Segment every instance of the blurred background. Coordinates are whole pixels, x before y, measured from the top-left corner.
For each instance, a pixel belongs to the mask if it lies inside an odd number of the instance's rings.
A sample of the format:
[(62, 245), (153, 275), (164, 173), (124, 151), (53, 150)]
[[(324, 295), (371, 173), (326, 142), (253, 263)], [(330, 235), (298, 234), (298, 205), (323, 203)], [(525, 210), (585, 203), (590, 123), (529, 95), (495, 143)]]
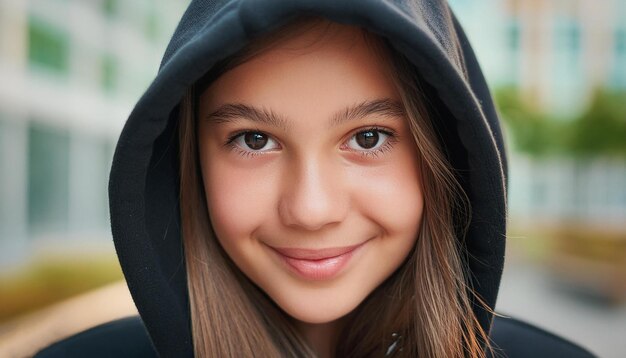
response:
[[(133, 106), (156, 73), (164, 48), (188, 2), (184, 0), (0, 0), (0, 356), (26, 356), (52, 341), (94, 325), (134, 313), (112, 245), (108, 217), (107, 186), (109, 168), (117, 136)], [(602, 357), (623, 357), (626, 353), (626, 143), (626, 0), (449, 0), (468, 35), (489, 82), (505, 126), (510, 161), (508, 253), (497, 311), (527, 320), (582, 345)]]

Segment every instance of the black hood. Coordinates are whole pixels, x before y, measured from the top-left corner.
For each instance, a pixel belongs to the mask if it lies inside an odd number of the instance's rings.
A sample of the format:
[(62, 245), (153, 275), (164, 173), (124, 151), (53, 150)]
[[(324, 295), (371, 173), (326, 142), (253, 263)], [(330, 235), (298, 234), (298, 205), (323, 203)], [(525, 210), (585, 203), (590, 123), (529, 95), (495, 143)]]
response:
[[(504, 259), (506, 208), (506, 164), (500, 127), (490, 94), (473, 52), (459, 24), (443, 0), (240, 0), (224, 1), (194, 0), (190, 5), (180, 22), (166, 51), (158, 74), (130, 115), (117, 144), (109, 184), (110, 211), (113, 237), (121, 265), (136, 306), (158, 352), (164, 356), (189, 356), (193, 354), (179, 212), (178, 145), (176, 132), (177, 106), (187, 89), (205, 74), (215, 63), (239, 50), (255, 37), (272, 30), (303, 14), (316, 15), (336, 22), (360, 26), (387, 39), (395, 49), (405, 55), (415, 66), (434, 95), (440, 122), (435, 125), (446, 139), (446, 150), (470, 199), (473, 217), (464, 244), (468, 251), (471, 285), (492, 309), (495, 305)], [(488, 331), (492, 316), (476, 305), (475, 310), (482, 326)]]

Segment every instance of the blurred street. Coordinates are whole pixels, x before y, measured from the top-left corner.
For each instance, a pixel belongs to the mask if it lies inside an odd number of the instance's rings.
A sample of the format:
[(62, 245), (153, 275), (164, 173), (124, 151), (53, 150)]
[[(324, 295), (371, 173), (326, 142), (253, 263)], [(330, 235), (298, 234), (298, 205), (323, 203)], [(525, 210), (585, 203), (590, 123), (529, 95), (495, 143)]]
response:
[(614, 307), (608, 306), (592, 299), (575, 295), (547, 276), (545, 271), (540, 268), (526, 264), (509, 260), (506, 264), (497, 304), (496, 311), (502, 314), (509, 315), (533, 324), (572, 341), (586, 348), (600, 357), (607, 358), (623, 358), (626, 351), (626, 304)]
[[(626, 305), (615, 307), (608, 307), (574, 295), (553, 282), (540, 268), (512, 259), (507, 262), (498, 300), (497, 312), (524, 320), (577, 343), (603, 358), (622, 358), (626, 349)], [(68, 300), (54, 306), (0, 326), (0, 357), (23, 357), (31, 355), (39, 349), (54, 341), (107, 321), (135, 314), (136, 312), (126, 286), (122, 281)]]
[(47, 308), (9, 322), (0, 324), (0, 357), (7, 358), (29, 357), (51, 343), (89, 328), (108, 321), (137, 314), (125, 282), (117, 282), (58, 303)]

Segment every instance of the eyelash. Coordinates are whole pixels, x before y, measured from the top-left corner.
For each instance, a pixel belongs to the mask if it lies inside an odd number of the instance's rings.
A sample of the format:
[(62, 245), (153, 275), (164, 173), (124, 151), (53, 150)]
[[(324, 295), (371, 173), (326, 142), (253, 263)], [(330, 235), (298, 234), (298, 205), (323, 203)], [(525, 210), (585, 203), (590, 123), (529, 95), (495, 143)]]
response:
[(381, 133), (388, 136), (384, 144), (379, 147), (375, 149), (367, 150), (369, 149), (358, 150), (348, 149), (353, 152), (356, 152), (360, 155), (365, 158), (376, 158), (390, 150), (393, 146), (398, 140), (398, 136), (396, 132), (390, 129), (384, 128), (377, 126), (372, 126), (370, 127), (362, 128), (355, 131), (349, 136), (349, 140), (359, 133), (372, 131)]
[[(377, 158), (382, 154), (390, 150), (398, 140), (398, 136), (396, 132), (390, 129), (377, 126), (370, 126), (372, 127), (361, 128), (353, 132), (347, 139), (351, 139), (356, 135), (363, 132), (374, 131), (387, 135), (388, 137), (383, 145), (378, 148), (371, 150), (363, 149), (365, 150), (349, 150), (353, 152), (356, 152), (364, 158)], [(227, 138), (225, 145), (238, 154), (243, 157), (250, 158), (265, 154), (261, 151), (245, 150), (235, 143), (236, 139), (243, 135), (250, 133), (262, 133), (271, 137), (271, 136), (260, 130), (243, 130), (235, 133)], [(342, 145), (343, 148), (346, 145)]]
[(236, 139), (243, 135), (250, 133), (262, 133), (267, 135), (266, 133), (260, 130), (242, 130), (244, 131), (239, 131), (228, 137), (228, 138), (225, 144), (228, 148), (232, 150), (242, 157), (250, 158), (265, 154), (261, 151), (245, 150), (235, 143)]

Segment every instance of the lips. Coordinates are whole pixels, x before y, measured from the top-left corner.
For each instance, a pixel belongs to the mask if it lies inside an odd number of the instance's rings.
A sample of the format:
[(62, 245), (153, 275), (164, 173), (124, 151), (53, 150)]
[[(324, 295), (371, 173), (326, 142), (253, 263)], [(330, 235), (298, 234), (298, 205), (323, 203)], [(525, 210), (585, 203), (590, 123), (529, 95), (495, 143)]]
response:
[(283, 248), (271, 247), (277, 255), (286, 265), (292, 272), (305, 279), (318, 281), (330, 279), (339, 274), (352, 258), (366, 242), (350, 246), (320, 249), (316, 250), (296, 248)]

